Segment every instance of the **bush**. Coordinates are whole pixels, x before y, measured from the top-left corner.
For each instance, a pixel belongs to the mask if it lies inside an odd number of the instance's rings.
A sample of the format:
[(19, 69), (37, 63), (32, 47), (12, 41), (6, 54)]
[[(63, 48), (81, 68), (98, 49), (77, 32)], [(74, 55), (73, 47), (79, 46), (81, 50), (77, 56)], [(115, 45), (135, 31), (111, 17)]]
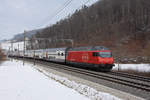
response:
[(1, 49), (0, 50), (0, 61), (5, 59), (5, 56)]

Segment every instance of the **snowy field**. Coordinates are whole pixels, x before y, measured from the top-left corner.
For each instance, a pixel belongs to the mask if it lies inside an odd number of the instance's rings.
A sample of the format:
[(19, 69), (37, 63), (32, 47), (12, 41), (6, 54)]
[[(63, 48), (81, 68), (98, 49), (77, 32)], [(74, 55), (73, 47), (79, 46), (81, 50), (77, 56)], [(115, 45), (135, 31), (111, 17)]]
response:
[[(24, 49), (24, 42), (16, 42), (14, 43), (13, 44), (13, 50), (17, 49), (22, 50)], [(12, 45), (10, 41), (6, 41), (8, 42), (4, 42), (0, 44), (2, 48), (3, 49), (7, 50), (12, 49), (11, 47)]]
[(0, 99), (3, 100), (90, 100), (88, 99), (97, 100), (121, 100), (107, 93), (105, 93), (99, 92), (87, 86), (75, 83), (75, 82), (70, 81), (65, 78), (55, 75), (51, 74), (47, 75), (36, 69), (36, 67), (31, 64), (26, 64), (26, 62), (24, 67), (22, 61), (12, 60), (14, 61), (7, 61), (1, 64), (0, 67)]
[(150, 64), (115, 64), (115, 68), (114, 66), (113, 70), (132, 70), (142, 72), (150, 72)]

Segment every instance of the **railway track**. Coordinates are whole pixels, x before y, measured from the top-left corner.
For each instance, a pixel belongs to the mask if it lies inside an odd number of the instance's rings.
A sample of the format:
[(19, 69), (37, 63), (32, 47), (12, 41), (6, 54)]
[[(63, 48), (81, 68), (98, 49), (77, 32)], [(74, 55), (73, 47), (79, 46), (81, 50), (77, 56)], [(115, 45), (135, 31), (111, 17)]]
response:
[(150, 78), (149, 77), (145, 77), (131, 74), (127, 73), (119, 72), (115, 72), (113, 71), (108, 74), (123, 76), (121, 77), (126, 77), (132, 79), (138, 80), (146, 82), (150, 82)]
[[(124, 79), (120, 78), (122, 77), (110, 76), (110, 75), (106, 73), (102, 73), (91, 71), (86, 70), (82, 69), (69, 67), (69, 68), (65, 66), (62, 66), (64, 67), (60, 67), (62, 68), (69, 71), (78, 73), (94, 77), (101, 79), (102, 79), (113, 82), (124, 85), (135, 88), (140, 89), (145, 91), (150, 92), (150, 85), (139, 82), (139, 83), (134, 81), (133, 79), (133, 81)], [(59, 64), (58, 66), (60, 66)]]
[(46, 65), (48, 64), (52, 66), (53, 67), (60, 68), (67, 71), (72, 72), (78, 73), (81, 74), (87, 75), (91, 77), (93, 77), (99, 79), (105, 80), (111, 82), (123, 85), (133, 88), (137, 89), (138, 90), (146, 91), (146, 92), (150, 93), (150, 83), (149, 78), (145, 78), (140, 76), (123, 73), (115, 72), (110, 72), (106, 73), (93, 71), (79, 68), (68, 66), (59, 64), (53, 63), (47, 61), (47, 62), (39, 60), (35, 60), (38, 62)]
[(139, 79), (136, 75), (137, 78), (133, 79), (134, 77), (134, 76), (123, 74), (119, 73), (120, 75), (119, 77), (117, 72), (117, 74), (114, 72), (107, 73), (99, 72), (88, 70), (83, 69), (79, 68), (72, 67), (70, 66), (62, 65), (54, 63), (49, 63), (55, 67), (63, 69), (68, 71), (77, 73), (86, 75), (100, 79), (101, 79), (111, 82), (116, 83), (130, 87), (135, 88), (139, 90), (139, 89), (147, 92), (150, 92), (150, 83), (146, 81), (141, 79), (142, 80), (136, 80)]

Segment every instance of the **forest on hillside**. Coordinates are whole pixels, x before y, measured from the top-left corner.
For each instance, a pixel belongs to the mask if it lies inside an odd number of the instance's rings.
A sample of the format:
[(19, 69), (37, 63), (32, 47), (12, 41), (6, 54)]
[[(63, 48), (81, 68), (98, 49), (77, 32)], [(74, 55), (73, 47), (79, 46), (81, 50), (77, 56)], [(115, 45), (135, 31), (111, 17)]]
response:
[(89, 7), (85, 6), (83, 6), (81, 10), (76, 10), (76, 11), (73, 15), (69, 16), (65, 19), (64, 19), (49, 27), (47, 27), (35, 35), (36, 38), (48, 38), (44, 40), (46, 41), (41, 40), (37, 40), (38, 44), (39, 45), (35, 48), (37, 49), (54, 47), (58, 47), (71, 46), (69, 39), (73, 41), (73, 45), (74, 47), (81, 46), (88, 46), (101, 45), (105, 46), (109, 48), (113, 51), (114, 56), (135, 57), (141, 56), (145, 57), (149, 57), (150, 55), (150, 4), (150, 0), (101, 0)]

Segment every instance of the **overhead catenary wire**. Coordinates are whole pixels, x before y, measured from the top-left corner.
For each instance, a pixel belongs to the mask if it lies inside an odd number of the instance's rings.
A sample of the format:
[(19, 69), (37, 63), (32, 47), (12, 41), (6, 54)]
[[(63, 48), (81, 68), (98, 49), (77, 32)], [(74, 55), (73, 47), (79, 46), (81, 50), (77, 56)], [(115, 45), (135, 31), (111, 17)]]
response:
[[(85, 5), (91, 1), (92, 0), (88, 0), (86, 1), (81, 5), (76, 9), (80, 9), (83, 5)], [(62, 10), (64, 10), (68, 5), (69, 7), (69, 3), (67, 6), (62, 9), (58, 14), (57, 12), (57, 15), (55, 17), (60, 13), (61, 13)], [(74, 0), (71, 0), (70, 4), (72, 1)]]
[(60, 12), (64, 10), (69, 4), (72, 4), (70, 3), (74, 0), (68, 0), (68, 2), (59, 10), (57, 11), (59, 12), (55, 12), (57, 13), (50, 18), (53, 19), (53, 17), (57, 16)]
[[(65, 2), (59, 9), (55, 11), (55, 13), (53, 15), (50, 16), (50, 18), (49, 18), (49, 23), (54, 18), (63, 13), (62, 12), (65, 8), (68, 7), (71, 3), (74, 0), (69, 0)], [(83, 5), (85, 5), (90, 2), (91, 0), (87, 0), (81, 5), (77, 9), (80, 9)], [(42, 26), (45, 27), (46, 26), (46, 24)], [(48, 23), (47, 23), (48, 24)]]
[[(88, 0), (86, 1), (75, 10), (81, 9), (80, 8), (84, 5), (85, 5), (91, 1), (92, 0)], [(62, 14), (61, 11), (60, 13)], [(73, 11), (72, 10), (72, 12), (73, 12)]]
[[(73, 0), (67, 0), (64, 4), (55, 11), (54, 12), (51, 16), (48, 16), (48, 18), (50, 21), (55, 17), (68, 6), (70, 5)], [(46, 19), (47, 19), (47, 18), (46, 17)], [(43, 26), (44, 26), (44, 25), (43, 24)]]

